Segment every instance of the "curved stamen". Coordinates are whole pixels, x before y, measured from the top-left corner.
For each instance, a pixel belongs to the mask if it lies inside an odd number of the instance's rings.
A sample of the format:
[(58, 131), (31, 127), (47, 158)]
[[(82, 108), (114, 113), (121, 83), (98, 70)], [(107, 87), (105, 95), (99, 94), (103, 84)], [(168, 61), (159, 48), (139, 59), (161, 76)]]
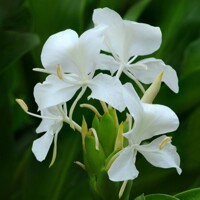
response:
[(138, 56), (137, 55), (133, 57), (127, 62), (127, 65), (131, 64)]
[(162, 150), (166, 144), (168, 142), (173, 138), (171, 137), (166, 137), (160, 142), (159, 147), (159, 149)]
[(96, 116), (100, 118), (101, 116), (101, 115), (98, 111), (93, 105), (87, 104), (81, 104), (80, 107), (85, 108), (87, 108), (94, 112), (96, 115)]
[(107, 106), (105, 102), (101, 101), (100, 102), (100, 103), (103, 109), (104, 113), (109, 113), (108, 107)]
[(122, 197), (125, 190), (126, 186), (128, 182), (128, 180), (127, 180), (123, 182), (118, 195), (119, 199)]
[(57, 143), (58, 133), (55, 133), (54, 138), (54, 143), (53, 154), (51, 162), (49, 166), (49, 168), (53, 165), (56, 159), (57, 153)]
[(77, 103), (83, 95), (85, 92), (87, 88), (87, 86), (83, 86), (85, 87), (82, 87), (81, 91), (76, 98), (71, 107), (69, 113), (69, 118), (70, 122), (69, 120), (70, 127), (74, 129), (75, 128), (73, 122), (72, 118), (73, 112)]
[(135, 75), (133, 75), (129, 72), (125, 70), (124, 69), (124, 73), (137, 84), (140, 89), (144, 94), (145, 92), (145, 90), (143, 86), (134, 76)]
[(16, 99), (16, 101), (25, 112), (30, 115), (35, 117), (45, 119), (55, 120), (59, 120), (61, 119), (60, 115), (59, 117), (51, 117), (35, 114), (33, 113), (28, 111), (28, 107), (25, 102), (21, 99)]

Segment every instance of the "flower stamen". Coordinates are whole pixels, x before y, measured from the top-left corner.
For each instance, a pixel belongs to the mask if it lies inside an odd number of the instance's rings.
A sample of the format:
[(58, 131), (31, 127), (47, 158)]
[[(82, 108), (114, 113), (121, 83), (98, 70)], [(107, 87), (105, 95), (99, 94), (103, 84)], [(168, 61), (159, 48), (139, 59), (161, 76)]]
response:
[(166, 144), (168, 142), (173, 138), (171, 137), (165, 137), (159, 144), (159, 149), (162, 150)]
[(56, 72), (59, 78), (59, 79), (63, 80), (64, 76), (64, 74), (62, 68), (60, 64), (58, 64), (56, 68)]
[(100, 113), (98, 111), (93, 105), (89, 104), (81, 104), (80, 107), (84, 108), (88, 108), (89, 109), (95, 113), (97, 117), (100, 117), (98, 118), (102, 117)]

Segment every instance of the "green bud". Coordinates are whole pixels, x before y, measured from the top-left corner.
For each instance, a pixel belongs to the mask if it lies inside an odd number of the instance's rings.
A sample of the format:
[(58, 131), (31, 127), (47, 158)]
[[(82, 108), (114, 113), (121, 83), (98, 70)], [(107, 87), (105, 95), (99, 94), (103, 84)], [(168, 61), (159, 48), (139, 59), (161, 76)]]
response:
[(100, 144), (101, 144), (106, 156), (108, 156), (114, 151), (117, 134), (118, 127), (117, 126), (116, 119), (115, 115), (113, 111), (115, 109), (109, 109), (109, 113), (104, 113), (104, 115), (99, 119), (96, 117), (94, 118), (92, 126), (96, 131), (97, 132)]
[(100, 143), (97, 151), (96, 147), (96, 143), (95, 138), (93, 135), (86, 135), (85, 138), (85, 143), (84, 141), (85, 146), (84, 151), (84, 163), (86, 167), (86, 169), (89, 175), (93, 175), (91, 174), (97, 175), (104, 166), (104, 164), (106, 157), (105, 155), (102, 147)]
[(141, 100), (142, 102), (147, 103), (152, 103), (155, 98), (157, 95), (160, 89), (161, 85), (162, 79), (164, 72), (162, 72), (164, 71), (160, 72), (151, 85), (146, 91), (143, 96)]

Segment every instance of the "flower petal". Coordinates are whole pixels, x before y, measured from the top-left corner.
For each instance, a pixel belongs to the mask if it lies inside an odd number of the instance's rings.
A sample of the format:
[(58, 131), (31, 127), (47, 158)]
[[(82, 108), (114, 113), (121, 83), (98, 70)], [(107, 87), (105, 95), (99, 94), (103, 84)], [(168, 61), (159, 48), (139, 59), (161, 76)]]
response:
[(177, 116), (169, 107), (161, 105), (153, 104), (148, 104), (142, 103), (143, 111), (143, 116), (141, 116), (140, 120), (135, 123), (134, 126), (132, 134), (132, 140), (134, 140), (134, 142), (139, 144), (141, 142), (154, 136), (174, 131), (178, 128), (179, 124), (179, 121)]
[(112, 10), (107, 8), (99, 9), (94, 10), (93, 19), (95, 25), (104, 24), (108, 26), (107, 30), (105, 33), (105, 41), (109, 51), (120, 58), (124, 62), (128, 62), (131, 56), (138, 55), (146, 55), (152, 53), (157, 50), (160, 46), (161, 42), (161, 33), (160, 28), (151, 26), (147, 24), (133, 22), (122, 19), (119, 14)]
[(88, 81), (88, 86), (92, 91), (91, 95), (87, 98), (92, 98), (97, 99), (103, 101), (107, 103), (113, 107), (121, 112), (125, 109), (125, 105), (123, 99), (122, 92), (121, 94), (122, 87), (121, 82), (116, 77), (112, 77), (108, 75), (100, 73), (96, 76), (89, 82)]
[(101, 48), (103, 44), (103, 33), (106, 27), (104, 26), (98, 26), (96, 27), (88, 30), (83, 33), (74, 45), (67, 49), (65, 59), (69, 61), (70, 61), (71, 65), (65, 66), (65, 69), (68, 68), (68, 72), (73, 73), (77, 75), (82, 79), (87, 79), (88, 74), (92, 73), (93, 75), (95, 71), (97, 57), (99, 56)]
[(128, 69), (138, 80), (146, 84), (148, 84), (152, 83), (156, 76), (162, 71), (164, 71), (163, 79), (162, 80), (170, 89), (176, 93), (178, 93), (179, 89), (178, 84), (178, 78), (176, 72), (171, 66), (167, 65), (161, 60), (153, 58), (148, 58), (150, 59), (145, 59), (138, 62), (134, 64), (136, 66), (142, 64), (147, 66), (147, 69), (138, 69), (140, 68), (135, 69), (130, 67)]
[(156, 51), (160, 47), (161, 43), (161, 39), (162, 35), (159, 27), (154, 27), (150, 25), (142, 23), (133, 22), (125, 20), (124, 21), (125, 26), (124, 33), (125, 31), (124, 45), (124, 49), (129, 59), (131, 56), (138, 55), (147, 55), (152, 53)]
[(52, 132), (56, 132), (60, 131), (57, 129), (61, 129), (62, 125), (62, 117), (59, 111), (57, 106), (52, 106), (54, 107), (50, 107), (43, 110), (41, 110), (41, 116), (49, 117), (50, 118), (52, 117), (52, 119), (50, 119), (43, 118), (40, 124), (36, 130), (36, 133), (40, 133), (49, 131), (51, 129), (55, 130)]
[(115, 159), (110, 168), (108, 171), (108, 175), (110, 180), (115, 181), (122, 181), (131, 180), (135, 179), (138, 175), (139, 173), (135, 166), (136, 155), (136, 151), (130, 147), (127, 147), (125, 148), (119, 152), (119, 156)]
[(171, 144), (171, 141), (168, 141), (163, 148), (161, 148), (159, 147), (161, 142), (166, 138), (166, 136), (162, 136), (154, 140), (150, 143), (146, 145), (140, 145), (137, 149), (146, 159), (149, 162), (153, 165), (157, 167), (166, 168), (176, 168), (176, 169), (179, 175), (182, 171), (180, 167), (180, 158), (177, 152), (176, 151), (176, 147)]
[(108, 70), (110, 71), (112, 75), (119, 69), (119, 63), (117, 63), (113, 57), (109, 55), (101, 54), (100, 54), (97, 59), (98, 59), (97, 62), (98, 60), (97, 68), (103, 70)]
[(41, 60), (44, 67), (49, 70), (56, 71), (56, 67), (59, 63), (62, 67), (64, 72), (69, 72), (68, 69), (71, 65), (74, 65), (69, 61), (71, 60), (66, 59), (66, 57), (68, 49), (72, 47), (78, 40), (78, 36), (76, 32), (72, 30), (68, 29), (67, 30), (59, 32), (49, 37), (43, 47), (41, 55)]
[(69, 101), (80, 87), (81, 86), (77, 84), (77, 85), (70, 84), (64, 81), (59, 79), (57, 76), (53, 75), (49, 75), (46, 79), (42, 84), (40, 83), (36, 84), (35, 88), (34, 89), (34, 94), (35, 100), (38, 105), (40, 110), (49, 107), (65, 102)]
[(120, 56), (124, 53), (122, 52), (123, 48), (123, 44), (124, 34), (124, 30), (123, 32), (124, 26), (123, 21), (120, 15), (116, 12), (115, 11), (108, 8), (97, 8), (99, 9), (95, 9), (93, 15), (93, 21), (95, 25), (101, 25), (103, 24), (108, 26), (108, 27), (105, 33), (105, 40), (107, 47), (107, 49), (103, 49), (103, 50), (108, 51)]
[(141, 118), (143, 111), (142, 105), (139, 97), (131, 83), (127, 83), (123, 85), (123, 96), (125, 104), (131, 114), (134, 118), (135, 121), (137, 121)]
[(44, 135), (34, 141), (32, 147), (32, 152), (33, 152), (35, 156), (38, 161), (43, 161), (46, 157), (54, 138), (53, 134), (52, 134), (48, 132), (47, 131)]

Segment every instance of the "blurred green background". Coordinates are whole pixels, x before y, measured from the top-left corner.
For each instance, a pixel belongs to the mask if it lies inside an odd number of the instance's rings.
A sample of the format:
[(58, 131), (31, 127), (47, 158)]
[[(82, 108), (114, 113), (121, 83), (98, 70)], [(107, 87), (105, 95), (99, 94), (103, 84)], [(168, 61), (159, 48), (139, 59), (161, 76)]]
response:
[[(51, 159), (52, 149), (45, 161), (41, 163), (37, 161), (31, 151), (32, 141), (37, 138), (35, 130), (41, 120), (29, 117), (16, 104), (15, 99), (20, 97), (26, 101), (31, 111), (36, 112), (37, 108), (33, 96), (33, 88), (36, 83), (44, 80), (44, 75), (33, 71), (32, 68), (41, 67), (40, 55), (43, 44), (50, 35), (69, 28), (81, 33), (92, 26), (91, 18), (93, 9), (100, 7), (108, 7), (115, 10), (124, 18), (161, 27), (163, 38), (162, 46), (152, 57), (160, 58), (177, 70), (179, 78), (180, 93), (175, 94), (163, 85), (156, 102), (170, 107), (178, 114), (180, 121), (180, 128), (173, 134), (173, 142), (177, 147), (181, 157), (181, 167), (183, 171), (181, 176), (177, 175), (174, 169), (158, 169), (149, 164), (142, 157), (138, 156), (137, 165), (141, 175), (134, 181), (131, 195), (132, 199), (141, 194), (163, 193), (168, 194), (175, 194), (193, 188), (200, 187), (200, 0), (194, 0), (72, 0), (0, 0), (0, 90), (1, 94), (0, 103), (0, 199), (4, 200), (72, 200), (90, 200), (91, 196), (86, 172), (72, 162), (78, 160), (82, 161), (81, 140), (80, 136), (65, 126), (59, 135), (58, 142), (58, 155), (53, 168), (48, 168)], [(82, 118), (81, 109), (76, 119)], [(92, 114), (85, 112), (86, 115)]]

